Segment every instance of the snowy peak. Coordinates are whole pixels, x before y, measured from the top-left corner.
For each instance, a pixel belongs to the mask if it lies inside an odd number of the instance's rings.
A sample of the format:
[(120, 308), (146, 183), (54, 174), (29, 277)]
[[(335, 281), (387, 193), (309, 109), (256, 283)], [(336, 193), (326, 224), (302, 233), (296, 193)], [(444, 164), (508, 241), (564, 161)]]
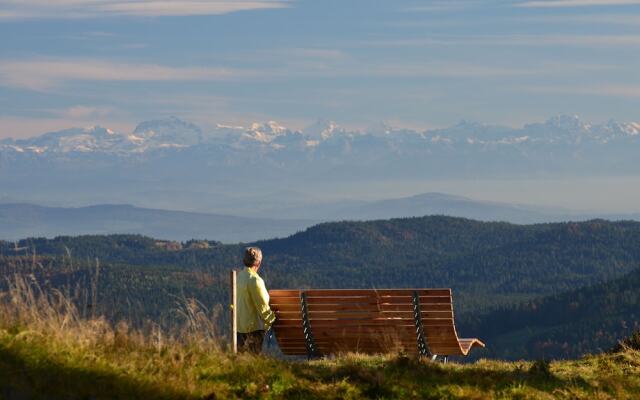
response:
[(274, 121), (270, 121), (262, 124), (258, 123), (254, 123), (244, 132), (243, 137), (248, 140), (251, 140), (264, 143), (269, 143), (273, 141), (276, 137), (286, 132), (286, 128), (278, 124)]
[(632, 123), (622, 123), (611, 120), (605, 125), (605, 129), (609, 130), (612, 134), (617, 135), (635, 136), (640, 134), (640, 123), (630, 122)]
[[(598, 142), (603, 144), (628, 139), (636, 135), (640, 134), (640, 124), (633, 122), (626, 123), (610, 120), (605, 124), (591, 124), (581, 121), (578, 116), (572, 116), (560, 115), (547, 120), (544, 124), (548, 137), (559, 139), (565, 138), (567, 142), (581, 143), (584, 142)], [(527, 128), (536, 124), (525, 126)]]
[(580, 134), (585, 133), (589, 131), (590, 125), (583, 123), (577, 115), (570, 116), (566, 115), (559, 115), (548, 119), (545, 123), (546, 126), (552, 129), (557, 129), (571, 133), (575, 133)]
[(130, 140), (134, 141), (141, 144), (145, 144), (149, 147), (183, 147), (192, 146), (201, 143), (204, 138), (202, 130), (197, 126), (192, 123), (184, 121), (176, 117), (172, 116), (165, 119), (154, 120), (143, 122), (138, 125), (130, 136)]
[(337, 134), (341, 133), (345, 133), (345, 130), (340, 127), (334, 121), (322, 119), (318, 119), (315, 123), (307, 127), (303, 130), (304, 134), (308, 137), (309, 140), (325, 140)]
[(289, 130), (285, 127), (280, 125), (275, 121), (269, 121), (261, 124), (257, 123), (253, 123), (248, 131), (255, 132), (259, 132), (266, 135), (270, 135), (275, 136), (283, 134)]
[(110, 129), (98, 126), (93, 126), (85, 128), (73, 128), (55, 132), (48, 133), (38, 137), (11, 141), (2, 142), (11, 145), (17, 152), (24, 152), (43, 153), (48, 151), (65, 153), (66, 152), (89, 152), (116, 148), (120, 142), (125, 140), (126, 136), (118, 133)]
[(201, 143), (204, 139), (201, 129), (191, 123), (185, 122), (175, 117), (171, 117), (166, 119), (149, 121), (139, 124), (132, 133), (121, 133), (99, 126), (93, 126), (85, 128), (73, 128), (55, 132), (47, 133), (38, 137), (20, 140), (8, 141), (3, 141), (5, 147), (21, 153), (44, 153), (48, 152), (59, 153), (84, 153), (99, 152), (119, 154), (139, 153), (155, 149), (190, 147)]

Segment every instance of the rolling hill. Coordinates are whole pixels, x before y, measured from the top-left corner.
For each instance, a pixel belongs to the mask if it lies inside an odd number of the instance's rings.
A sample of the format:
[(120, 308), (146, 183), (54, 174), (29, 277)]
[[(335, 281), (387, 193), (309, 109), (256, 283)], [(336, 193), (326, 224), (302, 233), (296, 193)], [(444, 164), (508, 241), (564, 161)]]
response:
[[(324, 288), (445, 287), (453, 287), (457, 317), (462, 333), (505, 343), (503, 351), (495, 356), (526, 357), (538, 354), (527, 349), (528, 343), (553, 342), (562, 330), (588, 322), (588, 326), (609, 326), (607, 321), (627, 321), (632, 327), (635, 316), (631, 307), (622, 307), (618, 316), (601, 301), (585, 299), (584, 306), (591, 310), (595, 322), (585, 320), (582, 314), (564, 315), (564, 325), (548, 321), (541, 325), (531, 313), (531, 325), (516, 324), (516, 317), (500, 320), (512, 307), (588, 287), (615, 281), (640, 268), (640, 223), (596, 220), (578, 223), (561, 223), (520, 226), (506, 223), (489, 223), (449, 217), (423, 217), (363, 222), (323, 223), (286, 238), (254, 242), (264, 250), (265, 258), (262, 274), (270, 288), (316, 287)], [(100, 236), (59, 237), (54, 239), (28, 239), (17, 242), (20, 250), (16, 252), (14, 243), (0, 243), (0, 274), (7, 277), (16, 272), (32, 273), (38, 280), (54, 287), (78, 285), (80, 292), (90, 286), (99, 260), (98, 309), (114, 319), (124, 318), (142, 323), (147, 317), (170, 323), (176, 296), (197, 298), (209, 307), (222, 307), (228, 299), (228, 269), (239, 266), (243, 246), (214, 243), (208, 248), (170, 249), (159, 245), (157, 240), (141, 236), (113, 235)], [(552, 344), (544, 354), (550, 357), (563, 357), (601, 349), (614, 344), (620, 329), (597, 340), (589, 338), (588, 329), (585, 334), (577, 339), (581, 344), (569, 352)], [(626, 291), (601, 290), (602, 298), (637, 295), (637, 289), (631, 285)], [(630, 304), (621, 298), (612, 304)], [(221, 327), (225, 325), (223, 312), (220, 316)], [(549, 304), (562, 304), (562, 297)], [(532, 330), (525, 335), (520, 333), (524, 328)], [(498, 333), (491, 327), (503, 327)]]

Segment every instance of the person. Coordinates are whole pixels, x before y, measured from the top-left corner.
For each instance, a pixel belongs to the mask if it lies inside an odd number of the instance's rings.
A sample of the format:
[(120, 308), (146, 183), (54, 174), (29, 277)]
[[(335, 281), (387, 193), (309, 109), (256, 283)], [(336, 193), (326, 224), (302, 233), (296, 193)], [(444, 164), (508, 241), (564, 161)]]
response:
[(262, 251), (256, 247), (249, 247), (245, 249), (243, 260), (245, 268), (237, 274), (237, 343), (239, 352), (249, 352), (257, 355), (261, 352), (265, 334), (274, 322), (276, 317), (269, 305), (269, 296), (263, 280), (258, 274), (262, 261)]

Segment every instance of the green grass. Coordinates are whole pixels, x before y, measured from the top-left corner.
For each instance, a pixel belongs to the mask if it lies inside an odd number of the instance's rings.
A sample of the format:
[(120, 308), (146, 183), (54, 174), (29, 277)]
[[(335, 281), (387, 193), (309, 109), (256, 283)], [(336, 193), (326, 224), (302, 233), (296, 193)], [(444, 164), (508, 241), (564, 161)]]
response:
[(620, 399), (640, 397), (640, 352), (630, 349), (617, 353), (592, 356), (580, 360), (555, 362), (507, 362), (482, 360), (472, 364), (442, 364), (400, 356), (378, 356), (346, 355), (332, 359), (307, 361), (288, 361), (269, 357), (235, 356), (220, 350), (211, 350), (198, 344), (189, 345), (176, 343), (160, 348), (145, 344), (125, 333), (110, 335), (83, 343), (23, 328), (0, 329), (0, 398), (128, 399), (223, 399), (232, 398), (303, 399), (341, 399), (384, 398), (412, 399), (501, 398), (544, 399), (551, 398)]
[(216, 332), (216, 313), (207, 311), (197, 302), (185, 298), (176, 311), (185, 323), (168, 332), (150, 320), (144, 329), (132, 329), (123, 321), (114, 326), (102, 318), (83, 318), (72, 300), (57, 290), (45, 291), (27, 277), (15, 277), (8, 290), (0, 293), (0, 399), (334, 399), (481, 399), (504, 398), (535, 399), (565, 398), (570, 399), (640, 399), (640, 351), (635, 338), (625, 342), (618, 352), (587, 357), (579, 360), (552, 362), (509, 362), (482, 360), (471, 364), (440, 364), (401, 355), (373, 356), (349, 354), (330, 359), (314, 360), (285, 360), (267, 356), (234, 355), (224, 350), (224, 341)]

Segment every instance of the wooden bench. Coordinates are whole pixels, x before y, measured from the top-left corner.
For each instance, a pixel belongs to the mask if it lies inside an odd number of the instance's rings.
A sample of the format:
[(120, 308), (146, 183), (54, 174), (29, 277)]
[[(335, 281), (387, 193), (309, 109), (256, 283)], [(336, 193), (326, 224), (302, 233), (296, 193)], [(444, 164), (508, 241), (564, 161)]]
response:
[(445, 363), (449, 355), (466, 356), (473, 347), (485, 347), (479, 339), (459, 339), (454, 322), (451, 289), (310, 289), (306, 290), (269, 290), (271, 308), (275, 311), (277, 318), (273, 327), (280, 348), (285, 355), (321, 356), (343, 352), (378, 353), (398, 352), (413, 353), (417, 351), (418, 356), (441, 357)]

